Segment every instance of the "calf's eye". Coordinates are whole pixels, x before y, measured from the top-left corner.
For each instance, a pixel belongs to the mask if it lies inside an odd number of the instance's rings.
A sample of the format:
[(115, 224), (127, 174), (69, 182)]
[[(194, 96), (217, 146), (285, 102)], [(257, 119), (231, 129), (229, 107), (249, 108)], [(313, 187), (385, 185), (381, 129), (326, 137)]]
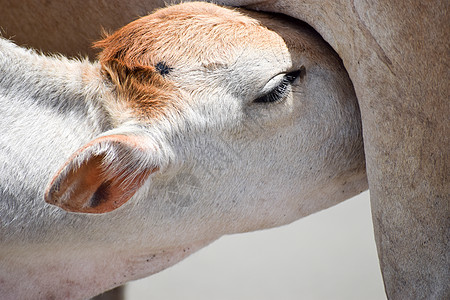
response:
[(284, 99), (288, 91), (289, 86), (296, 81), (296, 79), (300, 77), (304, 71), (304, 66), (301, 69), (285, 74), (279, 84), (272, 89), (268, 92), (254, 100), (253, 103), (274, 103)]

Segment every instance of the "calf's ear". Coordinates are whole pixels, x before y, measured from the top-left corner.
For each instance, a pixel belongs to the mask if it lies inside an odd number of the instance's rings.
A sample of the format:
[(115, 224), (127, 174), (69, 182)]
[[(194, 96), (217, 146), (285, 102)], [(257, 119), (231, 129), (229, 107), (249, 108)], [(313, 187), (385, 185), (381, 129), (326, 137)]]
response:
[(159, 169), (156, 157), (158, 151), (155, 144), (150, 143), (146, 138), (134, 135), (114, 134), (100, 137), (93, 140), (75, 152), (53, 178), (48, 186), (44, 196), (46, 202), (60, 207), (67, 211), (85, 213), (105, 213), (115, 210), (129, 200), (142, 185), (151, 174)]

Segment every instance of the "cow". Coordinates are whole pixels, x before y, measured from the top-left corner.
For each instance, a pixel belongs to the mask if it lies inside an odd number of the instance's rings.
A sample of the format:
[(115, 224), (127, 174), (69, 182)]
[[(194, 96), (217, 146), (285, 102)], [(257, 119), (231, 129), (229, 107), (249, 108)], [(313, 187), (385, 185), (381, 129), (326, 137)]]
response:
[[(367, 2), (360, 1), (268, 0), (221, 0), (217, 3), (286, 15), (310, 24), (341, 57), (353, 83), (361, 110), (375, 234), (387, 295), (391, 298), (445, 298), (449, 293), (447, 280), (449, 276), (448, 243), (448, 157), (449, 141), (448, 137), (449, 93), (448, 86), (449, 76), (447, 71), (449, 30), (448, 1), (414, 2), (379, 0)], [(81, 7), (78, 1), (48, 2), (25, 0), (19, 4), (12, 0), (2, 0), (1, 23), (3, 29), (22, 43), (33, 45), (47, 51), (59, 51), (72, 55), (80, 53), (95, 55), (89, 44), (98, 37), (99, 28), (115, 29), (139, 16), (164, 5), (164, 1), (154, 0), (110, 1), (106, 4), (95, 1), (85, 1)]]
[(230, 9), (206, 3), (184, 3), (159, 10), (127, 25), (95, 44), (101, 51), (98, 61), (68, 59), (62, 56), (48, 56), (19, 47), (4, 38), (0, 42), (0, 68), (1, 146), (0, 181), (1, 247), (0, 292), (5, 299), (88, 298), (132, 280), (153, 274), (174, 264), (225, 234), (244, 232), (283, 225), (340, 202), (367, 189), (367, 182), (359, 108), (351, 82), (339, 58), (312, 29), (295, 22), (249, 11)]

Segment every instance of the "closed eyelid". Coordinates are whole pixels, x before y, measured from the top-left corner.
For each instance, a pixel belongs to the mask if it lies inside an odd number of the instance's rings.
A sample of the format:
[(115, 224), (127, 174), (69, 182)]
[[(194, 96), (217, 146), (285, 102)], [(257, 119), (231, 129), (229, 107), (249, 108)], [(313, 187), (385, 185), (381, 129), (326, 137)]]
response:
[(295, 71), (284, 74), (281, 81), (277, 85), (261, 96), (257, 98), (252, 102), (256, 103), (274, 103), (284, 98), (289, 87), (289, 85), (294, 83), (298, 78), (303, 76), (305, 69), (303, 65), (300, 69)]
[(271, 103), (276, 102), (284, 97), (289, 86), (290, 82), (285, 76), (282, 81), (274, 88), (265, 94), (259, 97), (252, 102), (256, 103)]

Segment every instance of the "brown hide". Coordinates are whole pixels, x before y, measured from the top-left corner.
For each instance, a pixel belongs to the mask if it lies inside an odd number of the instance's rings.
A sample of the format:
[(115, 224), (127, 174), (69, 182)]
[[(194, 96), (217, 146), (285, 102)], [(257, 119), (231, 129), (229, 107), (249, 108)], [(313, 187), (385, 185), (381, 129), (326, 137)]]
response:
[(0, 31), (5, 38), (10, 38), (19, 45), (33, 47), (46, 52), (59, 52), (69, 56), (88, 55), (93, 59), (98, 51), (92, 48), (92, 43), (100, 39), (104, 30), (110, 33), (140, 16), (144, 16), (152, 12), (155, 8), (164, 6), (165, 0), (141, 0), (109, 1), (87, 0), (80, 1), (72, 0), (57, 1), (45, 0), (0, 0)]
[[(275, 1), (245, 0), (225, 0), (224, 4), (246, 6), (272, 12), (280, 12), (305, 21), (315, 28), (342, 58), (353, 82), (361, 106), (366, 156), (376, 240), (387, 294), (392, 299), (449, 299), (449, 208), (450, 193), (449, 176), (450, 123), (449, 94), (449, 51), (450, 32), (449, 1), (405, 1), (283, 0)], [(5, 37), (12, 36), (17, 43), (38, 47), (46, 51), (58, 51), (69, 55), (94, 54), (88, 45), (98, 39), (101, 26), (110, 32), (163, 4), (161, 0), (103, 1), (87, 0), (81, 6), (79, 1), (0, 0), (0, 24), (6, 32)]]

